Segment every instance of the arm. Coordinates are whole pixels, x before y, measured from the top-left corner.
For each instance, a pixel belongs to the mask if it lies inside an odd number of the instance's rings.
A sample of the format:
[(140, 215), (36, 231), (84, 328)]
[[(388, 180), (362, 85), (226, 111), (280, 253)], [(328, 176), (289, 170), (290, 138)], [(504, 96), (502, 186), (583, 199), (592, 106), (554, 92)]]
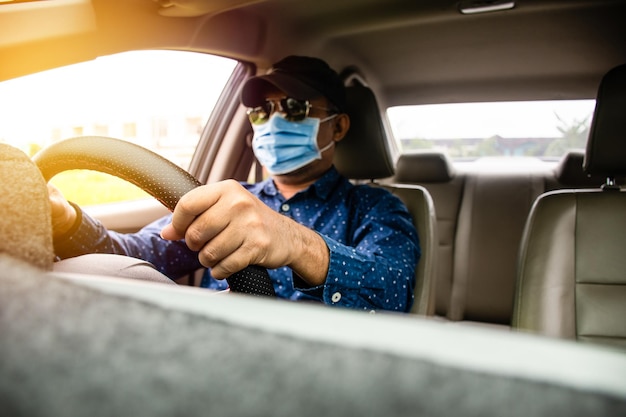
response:
[(211, 270), (212, 277), (223, 279), (249, 265), (259, 265), (271, 269), (283, 266), (288, 266), (313, 285), (322, 284), (326, 275), (326, 268), (329, 263), (329, 253), (325, 241), (317, 233), (274, 211), (247, 190), (239, 182), (228, 180), (195, 188), (181, 198), (174, 212), (171, 223), (162, 229), (161, 236), (165, 239), (177, 240), (184, 239), (189, 247), (199, 253), (200, 262)]
[(172, 242), (163, 240), (159, 234), (162, 227), (170, 221), (168, 216), (148, 225), (136, 233), (130, 234), (122, 234), (107, 230), (101, 223), (87, 215), (78, 206), (68, 202), (54, 186), (49, 186), (49, 190), (52, 209), (52, 221), (54, 233), (54, 245), (56, 255), (63, 259), (90, 253), (110, 253), (130, 256), (145, 260), (151, 263), (161, 272), (174, 279), (191, 272), (201, 267), (197, 259), (197, 254), (187, 248), (183, 241)]
[(332, 225), (349, 229), (341, 239), (333, 239), (329, 230), (314, 231), (273, 210), (235, 181), (225, 181), (197, 188), (184, 196), (176, 207), (171, 223), (160, 232), (165, 239), (185, 239), (188, 245), (199, 253), (200, 262), (211, 269), (211, 274), (216, 278), (221, 279), (249, 265), (256, 264), (272, 269), (288, 265), (293, 270), (295, 287), (309, 296), (331, 304), (355, 308), (409, 311), (412, 304), (415, 266), (419, 258), (419, 242), (408, 211), (400, 201), (385, 190), (366, 187), (347, 196), (339, 194), (327, 210), (334, 212), (339, 204), (346, 205), (348, 226)]
[[(322, 236), (330, 251), (330, 260), (327, 277), (323, 286), (311, 286), (294, 276), (296, 288), (328, 304), (365, 310), (380, 309), (398, 311), (410, 311), (413, 301), (413, 290), (416, 265), (420, 258), (419, 240), (409, 214), (403, 203), (396, 197), (384, 190), (364, 186), (355, 188), (345, 204), (349, 206), (358, 207), (352, 214), (353, 223), (344, 237), (334, 239), (328, 236)], [(371, 205), (363, 204), (364, 201), (373, 201)]]

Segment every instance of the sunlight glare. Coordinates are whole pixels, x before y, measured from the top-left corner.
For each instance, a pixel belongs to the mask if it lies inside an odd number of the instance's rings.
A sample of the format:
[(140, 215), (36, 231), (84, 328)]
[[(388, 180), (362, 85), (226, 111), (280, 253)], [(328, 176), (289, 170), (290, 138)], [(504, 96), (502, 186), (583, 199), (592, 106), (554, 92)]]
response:
[[(128, 120), (149, 115), (175, 116), (203, 109), (211, 110), (223, 87), (223, 82), (210, 82), (215, 77), (223, 79), (231, 73), (235, 62), (223, 58), (185, 52), (165, 51), (134, 51), (126, 53), (102, 57), (92, 61), (64, 67), (10, 80), (0, 83), (0, 111), (3, 116), (0, 126), (0, 140), (21, 148), (30, 142), (42, 142), (41, 135), (48, 135), (52, 127), (73, 124), (101, 123), (106, 124), (116, 120)], [(173, 59), (173, 53), (179, 54)]]

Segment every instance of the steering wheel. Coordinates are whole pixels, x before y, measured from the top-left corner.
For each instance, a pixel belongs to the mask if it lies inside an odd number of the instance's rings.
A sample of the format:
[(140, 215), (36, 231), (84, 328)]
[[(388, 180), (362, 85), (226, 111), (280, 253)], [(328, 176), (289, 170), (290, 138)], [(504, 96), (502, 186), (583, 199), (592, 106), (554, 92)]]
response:
[[(156, 153), (135, 144), (114, 138), (95, 136), (87, 136), (68, 139), (51, 145), (43, 149), (32, 158), (47, 182), (55, 175), (66, 170), (81, 169), (94, 170), (116, 176), (137, 186), (155, 198), (172, 212), (180, 198), (201, 183), (186, 171)], [(266, 268), (252, 265), (226, 278), (231, 291), (256, 295), (275, 296), (275, 292)]]

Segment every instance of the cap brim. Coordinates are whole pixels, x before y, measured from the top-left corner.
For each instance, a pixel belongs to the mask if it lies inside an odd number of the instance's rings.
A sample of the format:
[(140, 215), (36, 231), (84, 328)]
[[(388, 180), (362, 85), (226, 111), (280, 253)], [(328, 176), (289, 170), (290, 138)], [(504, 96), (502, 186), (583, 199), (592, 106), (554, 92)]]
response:
[(276, 72), (272, 73), (251, 78), (244, 84), (241, 95), (241, 101), (244, 106), (249, 107), (255, 107), (264, 103), (268, 91), (275, 88), (283, 92), (288, 96), (300, 100), (307, 100), (316, 98), (322, 95), (320, 92), (309, 86), (298, 79), (283, 73)]

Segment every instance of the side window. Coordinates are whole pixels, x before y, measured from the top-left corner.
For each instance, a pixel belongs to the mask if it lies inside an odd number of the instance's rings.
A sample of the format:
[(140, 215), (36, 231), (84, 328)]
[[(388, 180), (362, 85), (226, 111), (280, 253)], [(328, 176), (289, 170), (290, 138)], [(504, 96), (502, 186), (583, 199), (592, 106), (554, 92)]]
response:
[[(39, 149), (58, 141), (77, 136), (106, 136), (126, 140), (154, 151), (187, 170), (204, 126), (218, 98), (236, 65), (236, 61), (211, 55), (184, 51), (160, 50), (156, 51), (133, 51), (99, 58), (95, 60), (43, 72), (0, 83), (0, 141), (16, 146), (32, 157)], [(106, 174), (90, 171), (67, 171), (56, 176), (50, 181), (59, 188), (68, 199), (84, 206), (146, 198), (147, 194), (131, 184)]]

